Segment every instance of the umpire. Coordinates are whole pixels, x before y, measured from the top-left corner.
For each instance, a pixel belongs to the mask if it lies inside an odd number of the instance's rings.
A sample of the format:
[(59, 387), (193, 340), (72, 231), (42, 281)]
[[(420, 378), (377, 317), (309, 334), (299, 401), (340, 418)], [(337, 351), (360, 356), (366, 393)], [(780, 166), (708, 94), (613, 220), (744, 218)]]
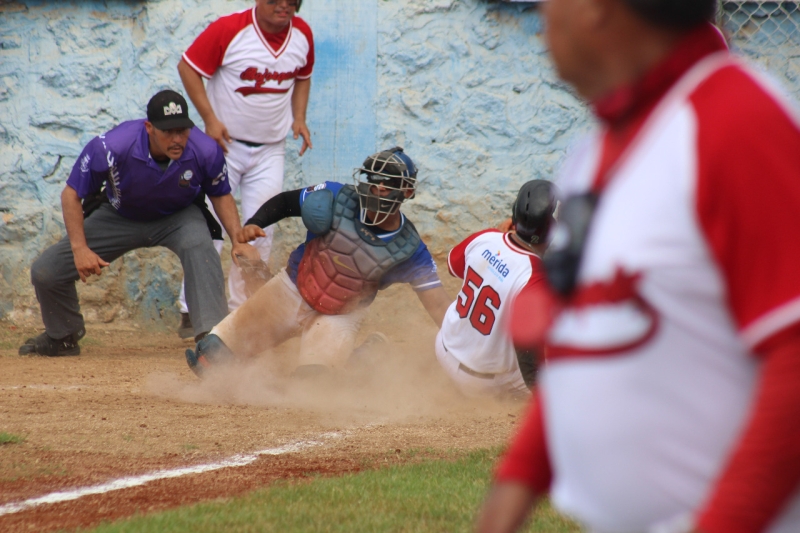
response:
[[(186, 100), (175, 91), (165, 90), (152, 97), (147, 106), (147, 119), (127, 121), (93, 140), (84, 148), (69, 177), (61, 196), (61, 201), (67, 236), (46, 250), (32, 265), (31, 277), (41, 309), (46, 332), (25, 341), (18, 351), (22, 355), (33, 354), (59, 356), (81, 354), (78, 342), (86, 333), (74, 282), (83, 281), (127, 252), (138, 248), (164, 246), (179, 256), (184, 271), (187, 302), (196, 338), (200, 338), (228, 314), (220, 259), (213, 245), (211, 232), (219, 233), (219, 228), (208, 225), (203, 200), (207, 194), (228, 235), (236, 235), (242, 226), (231, 194), (223, 151), (215, 141), (196, 128), (189, 118)], [(232, 253), (235, 263), (237, 254), (256, 259), (258, 252), (249, 245), (234, 242)]]

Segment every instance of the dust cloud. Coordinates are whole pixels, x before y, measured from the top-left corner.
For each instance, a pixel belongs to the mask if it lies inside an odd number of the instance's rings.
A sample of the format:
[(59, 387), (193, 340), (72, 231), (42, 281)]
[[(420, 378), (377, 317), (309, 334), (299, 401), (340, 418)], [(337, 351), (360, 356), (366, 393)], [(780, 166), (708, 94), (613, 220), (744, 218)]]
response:
[(149, 376), (144, 389), (155, 396), (191, 403), (210, 404), (232, 404), (301, 409), (321, 414), (333, 424), (352, 423), (381, 423), (417, 417), (431, 417), (479, 412), (489, 414), (507, 411), (510, 404), (489, 398), (483, 399), (465, 398), (455, 387), (441, 369), (435, 356), (432, 336), (425, 334), (414, 340), (375, 346), (356, 362), (329, 375), (301, 378), (291, 376), (298, 344), (291, 342), (251, 360), (209, 370), (203, 379), (187, 382), (184, 377), (171, 374), (156, 374)]

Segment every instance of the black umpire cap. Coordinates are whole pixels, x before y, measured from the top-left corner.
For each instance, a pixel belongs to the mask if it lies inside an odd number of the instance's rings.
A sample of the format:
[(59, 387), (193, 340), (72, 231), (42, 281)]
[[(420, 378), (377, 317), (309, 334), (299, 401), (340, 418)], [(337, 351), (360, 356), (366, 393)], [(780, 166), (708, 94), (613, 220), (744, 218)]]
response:
[(188, 113), (189, 109), (185, 98), (177, 92), (168, 89), (160, 92), (151, 98), (147, 106), (147, 120), (153, 124), (153, 126), (160, 130), (168, 130), (178, 128), (192, 128), (194, 125), (193, 121), (189, 119)]

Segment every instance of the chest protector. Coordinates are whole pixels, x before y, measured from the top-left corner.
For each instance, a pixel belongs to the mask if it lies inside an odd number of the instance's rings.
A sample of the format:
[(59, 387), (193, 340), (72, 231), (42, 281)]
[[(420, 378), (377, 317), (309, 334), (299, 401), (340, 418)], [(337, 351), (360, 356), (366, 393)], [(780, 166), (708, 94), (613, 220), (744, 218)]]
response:
[(359, 221), (359, 201), (354, 186), (348, 185), (341, 189), (334, 199), (330, 226), (330, 230), (306, 244), (305, 251), (298, 268), (297, 287), (304, 300), (316, 311), (328, 315), (345, 314), (359, 307), (369, 305), (376, 296), (381, 278), (392, 268), (409, 259), (417, 249), (421, 240), (414, 226), (406, 219), (401, 230), (386, 243)]

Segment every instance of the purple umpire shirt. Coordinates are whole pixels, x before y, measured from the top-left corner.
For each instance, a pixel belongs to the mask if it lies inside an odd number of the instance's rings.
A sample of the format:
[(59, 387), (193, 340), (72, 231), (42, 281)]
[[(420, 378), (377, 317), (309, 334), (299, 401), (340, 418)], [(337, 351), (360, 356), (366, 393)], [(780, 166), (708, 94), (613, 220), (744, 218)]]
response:
[(196, 127), (192, 128), (186, 147), (179, 160), (171, 162), (166, 170), (162, 170), (149, 154), (149, 142), (143, 119), (124, 122), (89, 142), (76, 162), (66, 183), (75, 190), (80, 198), (99, 192), (106, 182), (106, 192), (110, 202), (120, 215), (133, 220), (152, 221), (174, 213), (188, 207), (202, 190), (209, 196), (221, 196), (231, 193), (223, 151), (216, 142)]

